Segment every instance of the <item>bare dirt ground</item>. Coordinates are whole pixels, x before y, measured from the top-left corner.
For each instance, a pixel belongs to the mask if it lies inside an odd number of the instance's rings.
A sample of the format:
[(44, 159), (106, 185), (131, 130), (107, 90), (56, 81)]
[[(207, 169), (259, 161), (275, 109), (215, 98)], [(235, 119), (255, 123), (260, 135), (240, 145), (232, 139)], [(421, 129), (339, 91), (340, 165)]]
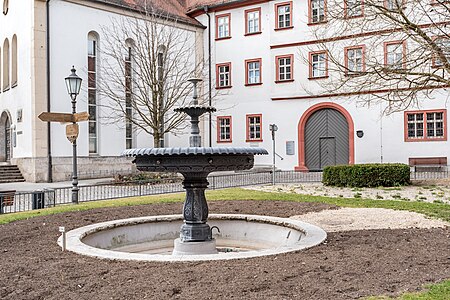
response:
[[(392, 295), (420, 289), (423, 284), (432, 283), (450, 278), (450, 228), (357, 230), (342, 232), (330, 232), (324, 244), (304, 251), (273, 256), (241, 260), (188, 263), (150, 263), (101, 260), (61, 251), (56, 242), (58, 235), (58, 226), (64, 226), (68, 229), (108, 220), (149, 215), (178, 214), (181, 210), (181, 203), (112, 208), (68, 213), (36, 218), (0, 225), (0, 299), (175, 299), (356, 299), (364, 296), (385, 294)], [(339, 208), (330, 205), (311, 203), (295, 203), (275, 201), (211, 201), (210, 213), (236, 213), (269, 215), (286, 217)]]

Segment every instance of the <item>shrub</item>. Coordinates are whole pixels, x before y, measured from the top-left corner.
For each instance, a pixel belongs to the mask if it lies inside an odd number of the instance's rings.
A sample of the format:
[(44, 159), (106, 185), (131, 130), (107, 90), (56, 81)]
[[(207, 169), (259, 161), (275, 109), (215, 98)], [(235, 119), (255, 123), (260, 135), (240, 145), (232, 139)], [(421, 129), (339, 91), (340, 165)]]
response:
[(406, 185), (410, 185), (410, 167), (405, 164), (358, 164), (356, 165), (328, 166), (324, 168), (322, 181), (324, 185), (346, 187), (375, 187), (382, 186), (386, 187)]

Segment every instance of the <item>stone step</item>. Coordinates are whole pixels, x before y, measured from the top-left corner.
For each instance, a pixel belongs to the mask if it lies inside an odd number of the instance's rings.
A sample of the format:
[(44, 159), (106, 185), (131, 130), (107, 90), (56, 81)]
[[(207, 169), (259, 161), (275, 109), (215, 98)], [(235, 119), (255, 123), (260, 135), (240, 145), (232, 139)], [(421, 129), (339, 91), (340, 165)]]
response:
[(22, 175), (19, 168), (15, 165), (0, 165), (0, 183), (19, 182), (24, 182), (25, 180)]
[(5, 183), (20, 182), (25, 182), (25, 179), (21, 178), (22, 179), (0, 179), (0, 183)]

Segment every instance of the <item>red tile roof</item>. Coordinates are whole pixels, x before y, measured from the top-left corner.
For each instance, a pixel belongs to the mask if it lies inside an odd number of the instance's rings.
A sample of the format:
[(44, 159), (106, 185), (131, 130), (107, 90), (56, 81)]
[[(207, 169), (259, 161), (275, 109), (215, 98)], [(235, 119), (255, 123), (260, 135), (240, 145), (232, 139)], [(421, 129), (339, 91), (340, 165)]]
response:
[(98, 2), (119, 7), (123, 7), (135, 10), (139, 10), (146, 6), (155, 8), (158, 11), (165, 13), (174, 18), (186, 23), (198, 26), (202, 26), (197, 20), (187, 15), (188, 1), (194, 1), (192, 0), (91, 0), (89, 1)]

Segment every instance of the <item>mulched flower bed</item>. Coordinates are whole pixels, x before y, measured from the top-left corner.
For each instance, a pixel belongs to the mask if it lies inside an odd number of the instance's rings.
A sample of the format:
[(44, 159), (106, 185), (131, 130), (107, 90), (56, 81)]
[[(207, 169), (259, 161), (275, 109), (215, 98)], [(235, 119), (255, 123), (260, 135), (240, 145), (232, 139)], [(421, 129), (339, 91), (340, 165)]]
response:
[[(125, 262), (96, 259), (62, 251), (56, 243), (59, 226), (66, 226), (67, 230), (86, 225), (109, 220), (149, 215), (170, 214), (180, 214), (181, 203), (100, 209), (39, 217), (0, 226), (0, 299), (145, 299), (354, 299), (364, 296), (385, 294), (391, 295), (418, 290), (423, 284), (436, 282), (450, 278), (450, 229), (371, 230), (329, 233), (326, 243), (308, 250), (280, 255), (242, 260), (184, 263)], [(211, 213), (237, 213), (270, 215), (284, 217), (338, 207), (323, 204), (268, 201), (211, 201), (209, 205)]]

